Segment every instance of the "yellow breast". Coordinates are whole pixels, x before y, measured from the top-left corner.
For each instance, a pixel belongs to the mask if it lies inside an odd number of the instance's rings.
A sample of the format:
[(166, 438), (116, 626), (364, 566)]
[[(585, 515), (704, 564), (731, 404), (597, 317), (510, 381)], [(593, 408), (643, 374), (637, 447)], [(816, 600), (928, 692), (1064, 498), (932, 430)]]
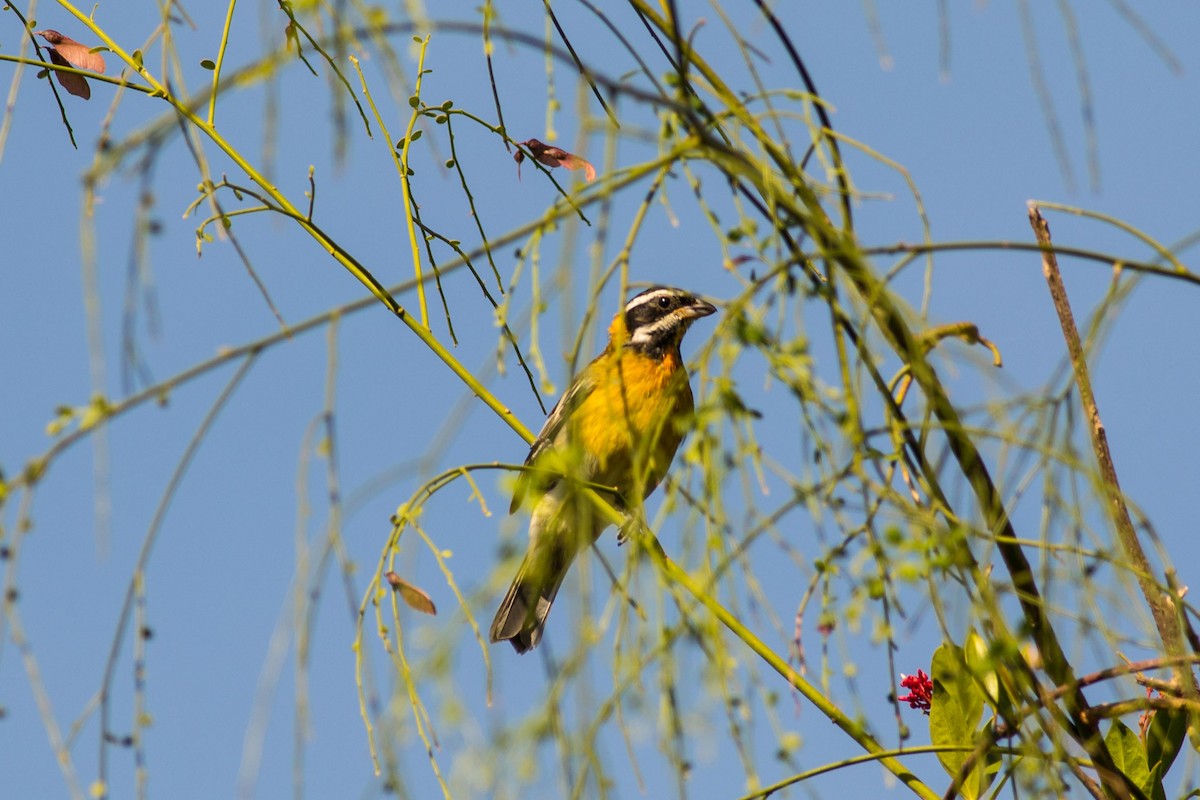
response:
[(596, 473), (590, 478), (598, 483), (615, 486), (628, 495), (647, 496), (664, 476), (682, 438), (681, 423), (693, 410), (693, 400), (687, 376), (678, 352), (668, 353), (661, 361), (629, 349), (620, 349), (618, 354), (593, 363), (595, 387), (574, 415), (576, 426), (573, 435), (585, 454), (595, 460)]

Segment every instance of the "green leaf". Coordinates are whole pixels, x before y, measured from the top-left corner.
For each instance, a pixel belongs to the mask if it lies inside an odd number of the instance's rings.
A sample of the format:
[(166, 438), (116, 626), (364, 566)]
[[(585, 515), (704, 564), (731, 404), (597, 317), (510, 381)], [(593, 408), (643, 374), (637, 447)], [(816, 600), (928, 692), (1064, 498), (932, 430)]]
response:
[(1150, 781), (1150, 772), (1146, 758), (1146, 753), (1136, 733), (1118, 719), (1115, 719), (1105, 737), (1105, 743), (1112, 756), (1115, 767), (1122, 772), (1135, 784), (1147, 791)]
[(1162, 783), (1163, 774), (1161, 761), (1151, 769), (1148, 776), (1148, 780), (1150, 788), (1145, 791), (1151, 800), (1167, 800)]
[(1187, 731), (1188, 720), (1186, 711), (1180, 709), (1157, 709), (1154, 714), (1146, 736), (1146, 746), (1147, 762), (1151, 769), (1161, 763), (1161, 775), (1165, 775), (1170, 769), (1180, 750)]
[[(977, 730), (982, 719), (985, 699), (970, 673), (965, 667), (965, 657), (962, 649), (950, 643), (945, 643), (934, 652), (931, 665), (931, 676), (933, 683), (933, 695), (930, 722), (931, 741), (934, 745), (971, 746), (978, 740)], [(964, 778), (959, 789), (962, 797), (972, 800), (981, 797), (992, 779), (987, 772), (987, 759), (979, 759)], [(971, 753), (967, 751), (938, 752), (937, 757), (949, 775), (957, 778)]]
[(1142, 788), (1155, 800), (1167, 800), (1162, 783), (1180, 750), (1188, 729), (1188, 714), (1180, 709), (1158, 709), (1153, 714), (1145, 739), (1146, 756), (1149, 767), (1148, 786)]
[(1001, 718), (1013, 715), (1013, 703), (997, 671), (997, 664), (1006, 664), (1013, 663), (1013, 659), (1019, 658), (1019, 652), (1010, 644), (1006, 650), (1005, 645), (994, 642), (990, 644), (971, 628), (968, 632), (963, 645), (965, 658), (968, 666), (985, 693), (985, 700), (992, 709), (994, 716)]
[(966, 662), (972, 673), (979, 678), (983, 685), (985, 692), (985, 699), (990, 702), (998, 699), (1000, 692), (999, 681), (994, 669), (987, 642), (972, 629), (968, 630), (964, 642), (963, 649)]

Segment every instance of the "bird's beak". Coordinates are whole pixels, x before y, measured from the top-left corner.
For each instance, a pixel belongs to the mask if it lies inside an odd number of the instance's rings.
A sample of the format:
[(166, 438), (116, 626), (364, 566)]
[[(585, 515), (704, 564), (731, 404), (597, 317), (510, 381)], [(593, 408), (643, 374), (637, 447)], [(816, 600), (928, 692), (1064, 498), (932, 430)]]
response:
[(689, 305), (681, 307), (677, 312), (686, 319), (696, 318), (711, 315), (717, 311), (715, 306), (698, 298), (693, 298)]

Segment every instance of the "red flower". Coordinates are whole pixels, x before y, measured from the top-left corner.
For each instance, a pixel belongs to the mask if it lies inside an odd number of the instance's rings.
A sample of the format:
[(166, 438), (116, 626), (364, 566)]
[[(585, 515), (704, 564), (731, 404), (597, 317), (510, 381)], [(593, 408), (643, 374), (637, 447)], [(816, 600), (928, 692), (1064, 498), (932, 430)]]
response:
[(915, 676), (907, 676), (901, 674), (900, 686), (909, 690), (909, 694), (897, 698), (898, 702), (909, 702), (910, 708), (922, 710), (927, 716), (930, 712), (932, 701), (933, 684), (929, 676), (919, 669)]

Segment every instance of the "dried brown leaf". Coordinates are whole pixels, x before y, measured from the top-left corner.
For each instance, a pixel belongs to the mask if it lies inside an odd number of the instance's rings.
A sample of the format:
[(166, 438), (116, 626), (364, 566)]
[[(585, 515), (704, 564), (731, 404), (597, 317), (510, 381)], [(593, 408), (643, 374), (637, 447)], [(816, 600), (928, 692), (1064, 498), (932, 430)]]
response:
[(75, 67), (103, 74), (105, 70), (105, 62), (102, 54), (91, 52), (90, 48), (52, 29), (46, 29), (35, 33), (41, 36), (58, 51), (63, 58)]
[(407, 605), (420, 612), (431, 615), (436, 615), (436, 608), (429, 594), (401, 578), (394, 572), (390, 571), (385, 574), (385, 578), (394, 591), (398, 592)]
[[(65, 90), (71, 94), (87, 100), (91, 97), (90, 87), (87, 81), (83, 76), (73, 73), (54, 71), (55, 77)], [(52, 63), (61, 66), (72, 66), (55, 48), (47, 48), (47, 52)]]
[[(537, 161), (550, 168), (561, 166), (569, 170), (583, 169), (586, 180), (590, 182), (595, 178), (595, 169), (593, 165), (582, 157), (555, 146), (548, 145), (536, 139), (530, 139), (516, 144), (526, 148)], [(524, 151), (518, 149), (513, 158), (518, 163), (518, 178), (520, 175), (520, 165), (526, 157)]]

